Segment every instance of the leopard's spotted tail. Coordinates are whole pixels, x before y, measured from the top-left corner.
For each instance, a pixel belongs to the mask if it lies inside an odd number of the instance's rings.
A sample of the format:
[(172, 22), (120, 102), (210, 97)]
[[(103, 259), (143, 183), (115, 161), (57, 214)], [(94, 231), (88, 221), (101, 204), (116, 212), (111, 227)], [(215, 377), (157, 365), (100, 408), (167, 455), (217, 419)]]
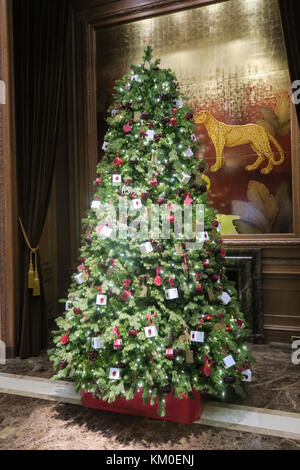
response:
[(282, 148), (278, 143), (276, 139), (270, 134), (268, 132), (268, 136), (270, 140), (276, 147), (279, 150), (280, 154), (280, 159), (278, 160), (274, 160), (273, 163), (276, 166), (281, 165), (285, 160), (285, 156), (284, 152)]

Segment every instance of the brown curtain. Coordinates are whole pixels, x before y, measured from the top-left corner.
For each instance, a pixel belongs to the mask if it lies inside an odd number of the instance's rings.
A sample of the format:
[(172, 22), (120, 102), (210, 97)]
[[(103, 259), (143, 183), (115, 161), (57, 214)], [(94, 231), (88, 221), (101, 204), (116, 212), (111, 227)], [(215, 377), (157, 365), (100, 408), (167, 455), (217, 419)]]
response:
[[(299, 25), (300, 17), (300, 0), (279, 0), (283, 30), (285, 39), (291, 81), (300, 80), (300, 29)], [(300, 123), (300, 104), (295, 103), (297, 114), (299, 125)]]
[[(17, 161), (17, 178), (19, 213), (32, 247), (38, 247), (47, 214), (55, 164), (62, 86), (65, 75), (65, 55), (69, 6), (68, 0), (13, 0), (13, 11), (15, 74), (15, 98)], [(47, 347), (47, 322), (43, 289), (41, 284), (41, 295), (33, 298), (32, 291), (28, 289), (27, 278), (29, 251), (20, 232), (20, 269), (21, 303), (19, 323), (19, 354), (21, 358), (39, 355), (41, 351)]]

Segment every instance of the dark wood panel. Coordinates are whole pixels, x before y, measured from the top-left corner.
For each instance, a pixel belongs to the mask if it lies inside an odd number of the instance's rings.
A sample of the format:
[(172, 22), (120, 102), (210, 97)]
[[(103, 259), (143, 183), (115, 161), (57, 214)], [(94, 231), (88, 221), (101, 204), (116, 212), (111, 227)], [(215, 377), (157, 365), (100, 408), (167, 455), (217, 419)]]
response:
[(1, 259), (0, 264), (0, 337), (6, 343), (7, 349), (6, 353), (9, 358), (14, 355), (17, 342), (17, 314), (18, 304), (17, 269), (16, 265), (17, 261), (18, 240), (17, 203), (16, 172), (15, 147), (14, 118), (13, 66), (13, 56), (12, 25), (11, 2), (4, 0), (0, 0), (0, 79), (5, 82), (6, 91), (5, 104), (0, 104), (0, 255)]

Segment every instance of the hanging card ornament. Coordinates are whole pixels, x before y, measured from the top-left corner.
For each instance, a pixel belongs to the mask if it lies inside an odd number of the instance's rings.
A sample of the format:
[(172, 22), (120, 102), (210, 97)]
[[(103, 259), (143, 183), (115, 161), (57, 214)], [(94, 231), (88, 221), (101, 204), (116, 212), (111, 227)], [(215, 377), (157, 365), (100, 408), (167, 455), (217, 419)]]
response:
[(138, 74), (134, 74), (132, 77), (132, 81), (133, 80), (137, 82), (139, 79), (139, 78)]
[(140, 121), (141, 117), (141, 113), (139, 111), (135, 111), (134, 114), (134, 121), (136, 122)]
[(190, 339), (192, 342), (196, 342), (203, 343), (204, 341), (204, 332), (198, 331), (191, 331), (190, 335)]
[(158, 337), (158, 332), (156, 326), (152, 325), (144, 328), (146, 338)]
[(176, 99), (175, 98), (174, 103), (177, 108), (179, 108), (183, 107), (183, 103), (182, 99)]
[(183, 252), (183, 247), (181, 243), (175, 243), (175, 249), (177, 254), (182, 254)]
[(217, 323), (216, 323), (213, 328), (214, 328), (215, 331), (224, 330), (225, 330), (226, 326), (222, 321)]
[(170, 288), (172, 289), (168, 289), (165, 291), (166, 299), (170, 300), (177, 299), (179, 297), (178, 293), (178, 289), (176, 288)]
[(186, 157), (190, 157), (194, 155), (194, 154), (191, 148), (189, 146), (186, 151), (185, 150), (184, 154)]
[(96, 301), (96, 305), (103, 305), (103, 306), (107, 304), (107, 296), (102, 294), (102, 286), (99, 286), (98, 291), (99, 289), (99, 295), (97, 295)]
[(112, 228), (111, 228), (106, 225), (105, 226), (101, 226), (97, 227), (98, 236), (103, 239), (105, 239), (109, 238), (112, 234), (113, 231)]
[(151, 325), (151, 319), (157, 315), (155, 313), (150, 315), (147, 314), (146, 317), (148, 321), (148, 327), (145, 327), (144, 329), (146, 338), (149, 338), (158, 336), (158, 332), (156, 327), (155, 325)]
[(146, 276), (142, 276), (138, 278), (141, 280), (142, 280), (142, 288), (139, 294), (139, 298), (143, 298), (147, 296), (147, 286), (145, 284), (145, 279), (148, 277)]
[(112, 175), (112, 182), (114, 186), (119, 186), (122, 182), (122, 176), (119, 174), (116, 174)]
[(209, 235), (207, 231), (203, 232), (203, 237), (205, 241), (209, 241), (210, 239)]
[(130, 201), (130, 208), (131, 212), (133, 210), (137, 210), (141, 208), (142, 208), (142, 203), (140, 199), (134, 199)]
[(113, 342), (113, 346), (114, 350), (121, 350), (122, 348), (122, 339), (120, 338), (116, 339)]
[(102, 150), (106, 151), (107, 150), (109, 145), (108, 142), (104, 141), (102, 148)]
[(110, 371), (109, 375), (109, 379), (113, 380), (117, 380), (120, 379), (120, 369), (115, 368), (111, 368)]
[(78, 285), (80, 285), (84, 283), (86, 279), (85, 278), (83, 272), (79, 273), (79, 274), (75, 276), (75, 279)]
[(197, 185), (203, 184), (202, 183), (202, 175), (198, 173), (197, 175), (196, 173), (196, 177), (195, 181)]
[(223, 292), (221, 296), (218, 297), (218, 299), (222, 300), (222, 302), (226, 305), (230, 302), (231, 298), (229, 294), (225, 292)]
[(215, 297), (214, 296), (213, 290), (209, 288), (207, 290), (208, 297), (211, 302), (214, 301)]
[(104, 348), (104, 344), (101, 338), (99, 337), (92, 337), (92, 347), (95, 349), (102, 349)]
[(67, 301), (65, 305), (65, 310), (68, 311), (72, 310), (73, 306), (73, 302), (69, 301)]
[(227, 355), (229, 356), (224, 357), (223, 362), (224, 367), (227, 369), (235, 365), (236, 363), (233, 358), (232, 355)]
[(151, 163), (157, 163), (158, 160), (157, 155), (156, 153), (152, 152), (151, 159)]
[(181, 178), (179, 175), (178, 178), (181, 183), (185, 183), (186, 184), (190, 181), (191, 177), (191, 176), (185, 173), (182, 173), (182, 174)]
[(172, 348), (168, 348), (167, 350), (166, 348), (166, 352), (165, 354), (167, 358), (172, 359), (174, 358), (174, 352)]
[(243, 376), (242, 381), (249, 382), (253, 381), (252, 380), (252, 373), (251, 369), (247, 369), (243, 371), (242, 370), (242, 374)]
[(92, 201), (91, 205), (91, 209), (93, 210), (97, 210), (100, 209), (101, 205), (101, 201), (97, 200), (93, 200), (95, 201)]
[(170, 284), (170, 289), (167, 289), (165, 292), (166, 299), (171, 300), (176, 299), (179, 297), (178, 293), (178, 289), (176, 288), (174, 288), (174, 279), (170, 278), (169, 277), (168, 281)]
[(140, 244), (139, 247), (142, 254), (147, 254), (153, 251), (153, 247), (151, 243), (149, 242), (145, 242), (147, 243)]
[(146, 135), (146, 139), (149, 140), (153, 140), (154, 138), (154, 130), (147, 130)]
[(178, 123), (177, 124), (177, 120), (176, 117), (174, 117), (170, 119), (170, 123), (172, 127), (176, 127)]
[(190, 364), (194, 363), (194, 355), (192, 350), (188, 350), (187, 352), (186, 350), (186, 361), (189, 365)]

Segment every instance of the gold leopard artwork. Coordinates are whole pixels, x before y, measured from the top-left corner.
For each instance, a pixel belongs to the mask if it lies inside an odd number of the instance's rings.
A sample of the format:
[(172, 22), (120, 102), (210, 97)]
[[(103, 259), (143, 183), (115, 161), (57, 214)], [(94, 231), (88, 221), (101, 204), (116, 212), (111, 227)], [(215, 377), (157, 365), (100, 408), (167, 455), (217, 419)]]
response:
[[(253, 164), (246, 166), (247, 171), (256, 170), (265, 159), (269, 164), (260, 170), (262, 174), (269, 174), (275, 166), (281, 165), (285, 160), (285, 156), (283, 150), (274, 137), (261, 126), (256, 124), (234, 125), (229, 125), (215, 119), (209, 111), (204, 110), (194, 115), (194, 122), (197, 124), (202, 124), (206, 127), (208, 134), (214, 145), (216, 153), (216, 163), (209, 168), (213, 172), (220, 170), (225, 164), (224, 147), (234, 147), (245, 144), (250, 144), (253, 150), (259, 156)], [(277, 160), (270, 146), (270, 140), (277, 148), (281, 157)]]

